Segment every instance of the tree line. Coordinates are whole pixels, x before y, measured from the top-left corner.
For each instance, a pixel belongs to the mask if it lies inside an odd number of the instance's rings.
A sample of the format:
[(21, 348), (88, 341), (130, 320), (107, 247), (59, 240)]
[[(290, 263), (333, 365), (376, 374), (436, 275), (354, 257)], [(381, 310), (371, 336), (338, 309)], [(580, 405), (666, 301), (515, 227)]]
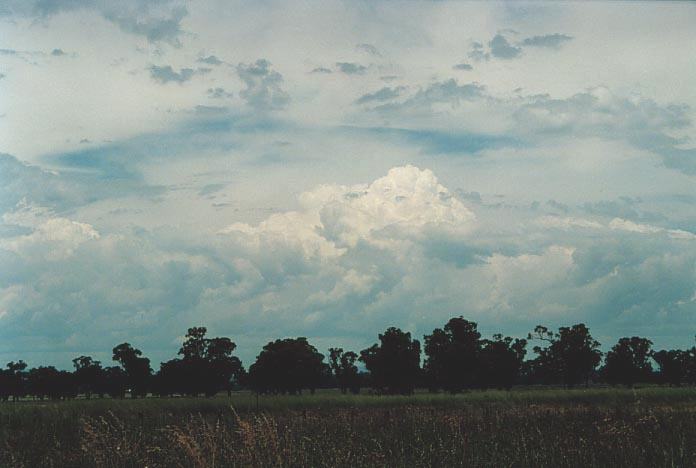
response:
[[(410, 394), (417, 388), (455, 393), (473, 389), (509, 389), (515, 385), (563, 385), (567, 387), (593, 383), (632, 386), (638, 383), (660, 383), (675, 386), (696, 383), (696, 348), (653, 351), (650, 339), (638, 337), (623, 337), (604, 355), (584, 323), (552, 331), (540, 324), (524, 339), (494, 334), (490, 339), (482, 337), (475, 322), (457, 316), (423, 338), (423, 345), (409, 333), (392, 326), (378, 336), (378, 342), (358, 353), (340, 348), (330, 348), (328, 356), (322, 354), (303, 337), (280, 339), (267, 343), (247, 371), (234, 353), (237, 345), (226, 337), (206, 338), (206, 327), (189, 328), (176, 358), (161, 363), (159, 370), (153, 372), (150, 360), (128, 343), (118, 344), (112, 351), (113, 366), (106, 366), (89, 356), (80, 356), (74, 359), (72, 372), (45, 365), (29, 369), (24, 361), (10, 362), (0, 372), (0, 399), (5, 400), (32, 397), (38, 399), (70, 399), (82, 394), (85, 398), (109, 396), (113, 398), (181, 395), (194, 396), (215, 394), (245, 388), (264, 394), (296, 394), (321, 388), (338, 388), (344, 393), (358, 393), (361, 388), (370, 388), (378, 394)], [(526, 360), (527, 348), (531, 342), (534, 357)]]

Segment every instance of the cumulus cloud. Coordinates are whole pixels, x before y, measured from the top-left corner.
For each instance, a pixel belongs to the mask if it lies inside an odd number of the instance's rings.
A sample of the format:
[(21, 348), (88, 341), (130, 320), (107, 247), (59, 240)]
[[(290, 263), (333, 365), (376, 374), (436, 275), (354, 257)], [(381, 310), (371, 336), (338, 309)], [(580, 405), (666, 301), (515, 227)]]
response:
[(339, 71), (345, 74), (350, 75), (362, 75), (367, 71), (367, 67), (360, 64), (349, 62), (338, 62), (335, 64)]
[(322, 186), (313, 191), (302, 194), (299, 199), (304, 210), (274, 215), (256, 227), (243, 224), (234, 224), (223, 231), (227, 233), (240, 233), (247, 236), (247, 242), (259, 247), (268, 238), (290, 240), (309, 257), (318, 256), (332, 257), (342, 255), (347, 247), (353, 247), (361, 241), (377, 246), (388, 247), (394, 239), (416, 237), (428, 227), (435, 227), (460, 232), (469, 231), (475, 219), (475, 215), (441, 185), (431, 171), (407, 166), (391, 169), (385, 177), (376, 180), (368, 185), (344, 186)]
[(485, 97), (485, 87), (477, 83), (459, 84), (454, 78), (449, 80), (432, 83), (424, 87), (419, 88), (415, 93), (398, 102), (388, 102), (375, 109), (381, 112), (387, 112), (393, 115), (400, 114), (398, 115), (407, 116), (411, 113), (431, 113), (434, 106), (445, 104), (451, 107), (458, 107), (463, 103), (477, 100)]
[(332, 70), (324, 67), (317, 67), (313, 69), (312, 68), (311, 73), (318, 74), (331, 74), (332, 72)]
[(553, 34), (543, 35), (539, 36), (535, 36), (527, 38), (522, 41), (521, 45), (526, 46), (537, 47), (558, 48), (564, 43), (574, 39), (570, 36), (565, 34), (555, 33)]
[(246, 64), (240, 63), (237, 67), (237, 72), (239, 76), (245, 83), (245, 89), (240, 92), (240, 95), (251, 107), (262, 110), (282, 109), (287, 105), (290, 100), (288, 93), (282, 88), (283, 78), (281, 74), (271, 68), (271, 63), (264, 59), (260, 59), (252, 64)]
[(503, 59), (510, 59), (518, 57), (523, 50), (519, 47), (511, 45), (505, 37), (500, 34), (496, 34), (493, 38), (488, 44), (490, 48), (490, 52), (492, 56)]
[(374, 56), (380, 57), (381, 53), (379, 51), (374, 45), (365, 43), (361, 43), (356, 45), (356, 49), (367, 53)]
[(177, 73), (170, 65), (162, 66), (153, 65), (149, 69), (151, 78), (160, 83), (165, 84), (170, 82), (183, 83), (190, 80), (196, 75), (205, 74), (211, 71), (209, 68), (200, 68), (196, 69), (186, 68), (182, 68)]
[(226, 91), (224, 88), (220, 87), (215, 87), (217, 88), (209, 88), (207, 91), (208, 98), (209, 97), (214, 99), (218, 99), (229, 98), (233, 97), (233, 93), (231, 92)]
[(218, 58), (214, 55), (210, 55), (206, 57), (202, 57), (197, 60), (199, 63), (203, 63), (211, 65), (220, 65), (224, 63), (223, 61)]
[(474, 69), (473, 68), (470, 64), (466, 63), (461, 63), (453, 66), (453, 69), (458, 70), (466, 71), (470, 71)]
[[(529, 47), (553, 49), (558, 49), (565, 43), (573, 39), (573, 37), (565, 34), (556, 33), (552, 34), (534, 36), (526, 38), (520, 42), (513, 43), (502, 33), (497, 33), (487, 44), (487, 49), (482, 42), (476, 41), (472, 42), (469, 50), (468, 57), (475, 61), (486, 61), (494, 58), (505, 60), (515, 59), (521, 57), (523, 52), (524, 48)], [(454, 67), (457, 69), (470, 70), (464, 63), (461, 68)]]
[(47, 19), (60, 13), (81, 10), (90, 10), (95, 11), (103, 17), (118, 26), (122, 31), (146, 37), (149, 41), (154, 42), (164, 41), (179, 46), (180, 42), (179, 38), (182, 33), (181, 23), (187, 12), (184, 2), (180, 0), (165, 0), (154, 2), (143, 0), (128, 0), (116, 2), (105, 0), (53, 0), (49, 1), (39, 0), (9, 0), (0, 9), (0, 16), (25, 17), (40, 19)]
[[(428, 168), (396, 167), (370, 183), (351, 185), (326, 184), (300, 194), (296, 210), (273, 213), (258, 223), (234, 222), (214, 236), (181, 237), (169, 228), (151, 232), (141, 229), (111, 233), (26, 202), (3, 217), (4, 224), (23, 227), (0, 237), (0, 261), (7, 266), (0, 271), (0, 325), (12, 339), (8, 344), (14, 349), (52, 350), (98, 349), (128, 339), (138, 343), (153, 360), (170, 357), (169, 344), (186, 326), (201, 323), (235, 338), (247, 363), (267, 339), (287, 334), (302, 334), (317, 338), (343, 336), (344, 344), (357, 350), (373, 341), (375, 332), (393, 324), (419, 335), (441, 325), (451, 316), (464, 313), (486, 328), (522, 335), (538, 323), (563, 324), (585, 321), (599, 334), (624, 333), (627, 314), (641, 319), (632, 325), (666, 332), (691, 322), (696, 273), (696, 239), (687, 232), (619, 219), (583, 218), (572, 213), (562, 217), (521, 211), (501, 222), (499, 209), (481, 202), (480, 195), (449, 191)], [(217, 193), (224, 185), (212, 184), (201, 187), (200, 194)], [(669, 289), (654, 286), (669, 279)], [(466, 203), (475, 201), (476, 214)], [(236, 326), (244, 323), (243, 336)]]
[(406, 88), (401, 86), (392, 88), (390, 87), (384, 87), (379, 90), (372, 93), (365, 94), (356, 100), (356, 104), (364, 104), (373, 102), (388, 101), (395, 98), (399, 97)]

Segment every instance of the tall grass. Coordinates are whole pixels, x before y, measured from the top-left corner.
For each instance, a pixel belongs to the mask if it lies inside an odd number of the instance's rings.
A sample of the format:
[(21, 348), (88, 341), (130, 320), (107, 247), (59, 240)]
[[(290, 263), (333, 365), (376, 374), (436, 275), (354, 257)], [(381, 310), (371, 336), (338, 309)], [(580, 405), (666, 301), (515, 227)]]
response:
[(257, 405), (254, 395), (242, 394), (229, 398), (80, 401), (57, 403), (24, 403), (0, 405), (0, 466), (8, 466), (209, 467), (230, 466), (522, 466), (547, 467), (574, 466), (696, 466), (696, 392), (692, 389), (651, 388), (634, 391), (605, 389), (539, 390), (504, 392), (474, 392), (458, 396), (421, 394), (408, 397), (347, 396), (332, 392), (300, 397), (260, 397)]

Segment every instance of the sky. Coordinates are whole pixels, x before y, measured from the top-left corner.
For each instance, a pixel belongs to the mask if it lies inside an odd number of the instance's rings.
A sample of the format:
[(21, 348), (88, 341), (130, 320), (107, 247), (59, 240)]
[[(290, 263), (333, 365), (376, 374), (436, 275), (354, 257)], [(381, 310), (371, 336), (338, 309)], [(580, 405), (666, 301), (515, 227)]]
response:
[(263, 345), (275, 338), (305, 336), (324, 354), (332, 345), (359, 351), (375, 342), (378, 333), (394, 325), (420, 338), (459, 314), (478, 323), (484, 337), (496, 333), (523, 337), (539, 323), (554, 328), (585, 322), (606, 350), (622, 336), (647, 336), (660, 348), (693, 346), (696, 324), (696, 4), (687, 2), (488, 3), (353, 1), (4, 0), (0, 4), (0, 362), (23, 359), (31, 366), (49, 364), (68, 369), (72, 358), (85, 353), (110, 364), (112, 347), (127, 340), (157, 363), (174, 357), (189, 326), (207, 326), (210, 336), (230, 336), (245, 365), (251, 364)]

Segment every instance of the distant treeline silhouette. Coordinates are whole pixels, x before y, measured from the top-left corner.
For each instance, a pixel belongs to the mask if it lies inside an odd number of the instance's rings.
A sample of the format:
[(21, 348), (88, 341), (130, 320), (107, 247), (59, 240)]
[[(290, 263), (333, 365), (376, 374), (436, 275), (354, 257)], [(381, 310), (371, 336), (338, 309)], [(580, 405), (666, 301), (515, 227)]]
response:
[[(696, 349), (653, 351), (650, 339), (635, 337), (622, 338), (605, 354), (603, 365), (599, 342), (594, 339), (584, 324), (562, 327), (555, 333), (540, 325), (524, 339), (493, 335), (490, 340), (482, 338), (475, 323), (458, 316), (424, 337), (424, 361), (421, 367), (421, 344), (408, 333), (393, 327), (378, 335), (379, 342), (357, 353), (339, 348), (329, 348), (328, 362), (304, 337), (281, 339), (266, 344), (247, 372), (238, 357), (232, 355), (237, 345), (226, 337), (206, 338), (206, 327), (189, 328), (177, 358), (161, 363), (159, 371), (153, 373), (150, 360), (127, 342), (113, 348), (113, 360), (119, 365), (106, 367), (88, 355), (73, 359), (74, 371), (58, 370), (50, 365), (28, 369), (25, 361), (11, 362), (0, 373), (0, 400), (27, 398), (69, 399), (82, 395), (87, 398), (109, 396), (113, 398), (180, 395), (195, 396), (211, 396), (220, 392), (246, 388), (262, 394), (297, 394), (306, 389), (312, 393), (318, 388), (338, 388), (343, 392), (358, 393), (361, 388), (371, 388), (378, 394), (410, 394), (417, 388), (455, 393), (471, 389), (509, 389), (515, 385), (563, 385), (567, 387), (597, 383), (632, 386), (637, 383), (661, 383), (675, 386), (696, 383)], [(532, 349), (536, 357), (525, 361), (529, 341), (537, 343)], [(366, 371), (359, 371), (358, 362), (362, 363)]]

